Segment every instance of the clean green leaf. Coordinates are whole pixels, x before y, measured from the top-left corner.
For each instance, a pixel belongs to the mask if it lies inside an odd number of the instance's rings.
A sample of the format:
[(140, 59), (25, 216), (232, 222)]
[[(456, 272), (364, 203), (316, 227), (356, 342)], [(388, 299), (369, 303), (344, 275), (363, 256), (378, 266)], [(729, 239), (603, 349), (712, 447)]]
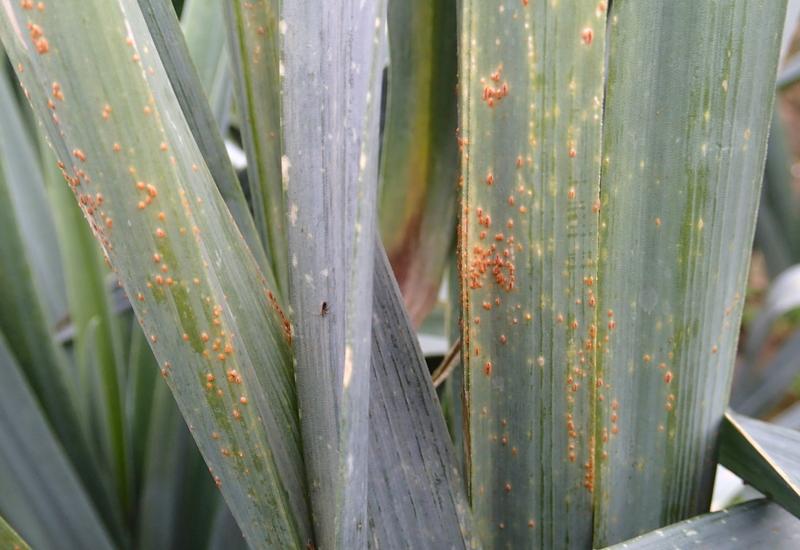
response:
[[(311, 540), (295, 396), (285, 324), (280, 309), (221, 198), (179, 106), (137, 3), (132, 0), (82, 2), (80, 11), (65, 3), (50, 3), (44, 11), (24, 9), (24, 4), (5, 5), (0, 23), (0, 34), (39, 118), (96, 235), (129, 296), (166, 379), (210, 468), (248, 541), (253, 546), (301, 547)], [(55, 111), (48, 108), (48, 99), (56, 105)]]
[[(55, 229), (47, 199), (35, 143), (26, 127), (21, 107), (13, 93), (10, 79), (0, 78), (0, 158), (13, 209), (16, 215), (20, 234), (29, 258), (35, 286), (40, 295), (46, 319), (52, 327), (67, 314), (67, 306), (64, 296), (64, 280), (60, 267), (60, 257)], [(5, 67), (5, 53), (0, 45), (0, 67)]]
[(753, 376), (744, 377), (744, 382), (735, 386), (739, 391), (733, 394), (731, 402), (731, 407), (738, 412), (751, 416), (762, 416), (768, 414), (780, 404), (782, 400), (791, 389), (800, 369), (800, 330), (796, 332), (780, 346), (775, 354), (765, 365), (749, 364), (744, 365)]
[(591, 546), (595, 440), (593, 414), (596, 268), (597, 264), (597, 205), (599, 189), (606, 15), (595, 0), (560, 2), (517, 2), (498, 5), (482, 0), (463, 0), (460, 18), (460, 133), (464, 202), (461, 218), (462, 355), (465, 369), (466, 475), (478, 534), (487, 547), (583, 548)]
[(187, 47), (190, 53), (214, 116), (223, 134), (228, 126), (229, 113), (233, 95), (233, 83), (231, 71), (230, 55), (228, 51), (226, 26), (219, 23), (224, 19), (224, 0), (188, 0), (181, 13), (181, 24)]
[(0, 332), (0, 377), (4, 381), (0, 386), (0, 512), (25, 538), (33, 547), (42, 549), (77, 548), (109, 549), (115, 546), (89, 495), (84, 488), (63, 447), (53, 432), (31, 388), (22, 375), (22, 369), (10, 352), (4, 336)]
[(800, 202), (795, 197), (792, 186), (794, 179), (791, 172), (792, 164), (782, 120), (777, 109), (774, 113), (768, 143), (768, 148), (764, 179), (759, 207), (755, 240), (755, 246), (763, 252), (768, 272), (773, 278), (795, 263), (800, 262), (800, 225), (798, 221), (800, 213)]
[(769, 0), (725, 0), (716, 2), (625, 0), (611, 4), (609, 32), (610, 43), (604, 123), (600, 216), (600, 250), (597, 358), (597, 454), (595, 493), (595, 545), (607, 545), (708, 510), (713, 482), (718, 427), (725, 409), (733, 369), (767, 141), (785, 2)]
[(765, 346), (773, 324), (779, 317), (793, 310), (800, 308), (800, 264), (792, 266), (784, 271), (774, 279), (767, 292), (758, 315), (751, 325), (745, 347), (745, 359), (754, 364)]

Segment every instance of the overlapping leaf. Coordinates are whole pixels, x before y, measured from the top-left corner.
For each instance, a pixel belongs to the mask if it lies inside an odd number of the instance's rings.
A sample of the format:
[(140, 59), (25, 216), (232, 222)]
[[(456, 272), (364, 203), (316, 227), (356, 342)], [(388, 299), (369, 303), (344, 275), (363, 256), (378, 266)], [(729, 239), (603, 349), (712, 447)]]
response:
[(0, 33), (29, 97), (89, 223), (125, 287), (166, 378), (202, 452), (246, 536), (253, 545), (301, 546), (311, 540), (292, 375), (287, 345), (288, 332), (276, 300), (226, 210), (170, 86), (138, 4), (131, 0), (109, 1), (82, 2), (80, 11), (64, 3), (49, 3), (44, 10), (29, 9), (28, 3), (3, 5)]

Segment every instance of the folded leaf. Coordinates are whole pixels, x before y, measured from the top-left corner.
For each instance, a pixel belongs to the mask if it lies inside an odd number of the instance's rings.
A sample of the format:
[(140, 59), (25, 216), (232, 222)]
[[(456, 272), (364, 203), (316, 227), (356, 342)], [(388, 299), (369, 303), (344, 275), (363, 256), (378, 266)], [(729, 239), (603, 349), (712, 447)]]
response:
[(472, 548), (479, 544), (472, 530), (468, 503), (458, 461), (453, 450), (426, 364), (402, 304), (402, 299), (384, 251), (379, 246), (375, 252), (372, 358), (370, 389), (369, 508), (370, 548), (379, 549), (422, 548)]
[(800, 517), (800, 432), (728, 412), (725, 416), (720, 435), (719, 461), (723, 465), (796, 516)]

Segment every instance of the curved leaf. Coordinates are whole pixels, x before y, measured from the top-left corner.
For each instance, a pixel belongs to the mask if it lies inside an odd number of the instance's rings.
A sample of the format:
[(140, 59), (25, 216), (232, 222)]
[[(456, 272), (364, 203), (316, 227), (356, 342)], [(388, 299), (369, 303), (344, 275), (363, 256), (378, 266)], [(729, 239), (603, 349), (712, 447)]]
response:
[(389, 46), (391, 59), (389, 67), (386, 117), (382, 151), (379, 214), (381, 234), (414, 325), (418, 327), (434, 305), (456, 236), (458, 157), (455, 135), (457, 124), (456, 69), (456, 0), (416, 0), (388, 3)]

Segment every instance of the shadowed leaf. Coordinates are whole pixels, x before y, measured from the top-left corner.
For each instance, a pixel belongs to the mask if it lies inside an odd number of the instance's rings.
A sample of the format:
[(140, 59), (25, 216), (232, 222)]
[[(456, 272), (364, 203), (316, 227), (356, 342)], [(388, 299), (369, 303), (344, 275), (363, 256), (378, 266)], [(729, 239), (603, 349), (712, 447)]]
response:
[(455, 240), (456, 224), (458, 162), (456, 137), (457, 117), (456, 72), (456, 0), (414, 0), (402, 2), (389, 2), (388, 18), (390, 61), (388, 80), (388, 100), (381, 162), (380, 205), (379, 214), (381, 235), (414, 325), (418, 327), (433, 306)]

